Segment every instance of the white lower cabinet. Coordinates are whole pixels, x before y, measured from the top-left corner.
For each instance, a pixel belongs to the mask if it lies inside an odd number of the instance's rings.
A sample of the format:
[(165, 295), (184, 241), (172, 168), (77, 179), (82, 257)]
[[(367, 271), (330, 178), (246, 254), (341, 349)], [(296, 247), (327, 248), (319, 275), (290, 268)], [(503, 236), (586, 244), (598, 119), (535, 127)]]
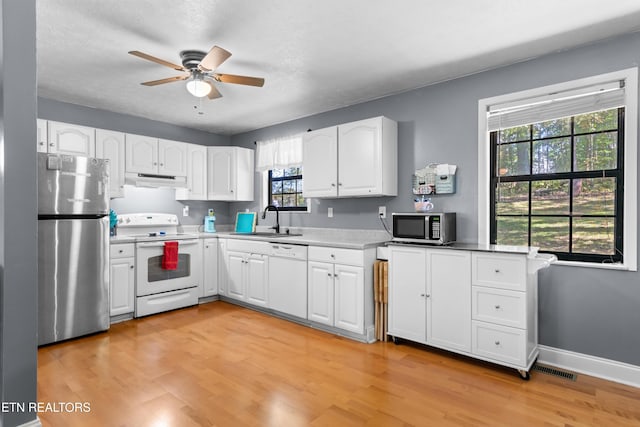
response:
[(518, 369), (523, 377), (528, 378), (528, 371), (538, 355), (537, 332), (537, 273), (529, 274), (527, 270), (527, 258), (525, 254), (509, 254), (448, 249), (436, 249), (392, 244), (389, 248), (389, 319), (388, 332), (394, 339), (402, 338), (456, 352)]
[(243, 301), (249, 304), (263, 307), (267, 307), (268, 303), (268, 253), (269, 245), (265, 242), (254, 242), (230, 239), (226, 243), (226, 296), (232, 298)]
[(218, 239), (212, 238), (204, 239), (203, 246), (203, 282), (202, 291), (200, 295), (202, 297), (212, 296), (218, 294)]
[[(308, 255), (309, 259), (308, 266), (308, 320), (331, 326), (359, 334), (365, 334), (365, 298), (364, 251), (348, 249), (317, 247), (309, 247)], [(350, 265), (341, 263), (347, 261)]]
[(112, 244), (110, 247), (110, 287), (109, 300), (110, 316), (117, 316), (130, 313), (133, 314), (135, 307), (135, 250), (133, 242), (128, 244)]

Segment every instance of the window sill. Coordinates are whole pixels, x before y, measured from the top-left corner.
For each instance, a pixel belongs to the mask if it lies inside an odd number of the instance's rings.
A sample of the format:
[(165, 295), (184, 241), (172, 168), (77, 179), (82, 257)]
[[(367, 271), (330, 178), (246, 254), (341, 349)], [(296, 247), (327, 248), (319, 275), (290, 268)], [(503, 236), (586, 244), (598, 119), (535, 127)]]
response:
[(619, 264), (609, 263), (611, 264), (603, 263), (594, 263), (575, 261), (568, 261), (558, 260), (551, 265), (558, 266), (563, 266), (585, 268), (592, 268), (608, 270), (629, 271), (637, 271), (636, 269), (632, 269), (627, 265), (623, 264)]

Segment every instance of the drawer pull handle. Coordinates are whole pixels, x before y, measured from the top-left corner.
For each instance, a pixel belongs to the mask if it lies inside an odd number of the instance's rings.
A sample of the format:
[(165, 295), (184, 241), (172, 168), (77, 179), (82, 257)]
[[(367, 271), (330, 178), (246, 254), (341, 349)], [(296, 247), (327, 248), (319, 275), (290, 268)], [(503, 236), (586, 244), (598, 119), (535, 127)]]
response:
[(494, 273), (500, 273), (500, 270), (498, 269), (493, 270), (496, 272)]
[(426, 297), (426, 294), (422, 293), (421, 295), (420, 293), (420, 297), (424, 297), (422, 298)]
[(330, 254), (331, 259), (332, 258), (335, 258), (335, 255), (334, 254)]
[(327, 274), (329, 278), (330, 277), (332, 276), (332, 273), (329, 273)]
[(500, 310), (501, 306), (499, 305), (495, 305), (495, 309), (498, 310)]
[(125, 252), (121, 249), (117, 252), (121, 253)]
[(495, 341), (495, 345), (498, 346), (500, 345), (500, 341)]

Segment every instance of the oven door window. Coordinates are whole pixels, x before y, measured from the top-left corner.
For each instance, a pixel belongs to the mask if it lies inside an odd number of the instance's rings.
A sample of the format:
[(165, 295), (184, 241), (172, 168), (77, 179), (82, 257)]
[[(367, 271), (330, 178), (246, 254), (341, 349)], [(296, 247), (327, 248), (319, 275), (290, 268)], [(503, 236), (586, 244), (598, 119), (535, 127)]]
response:
[(178, 256), (178, 265), (176, 270), (167, 270), (162, 268), (162, 261), (163, 257), (162, 255), (158, 256), (149, 257), (147, 261), (147, 267), (148, 275), (147, 279), (148, 283), (169, 280), (178, 278), (189, 277), (191, 274), (191, 261), (190, 259), (191, 255), (187, 253), (180, 253)]

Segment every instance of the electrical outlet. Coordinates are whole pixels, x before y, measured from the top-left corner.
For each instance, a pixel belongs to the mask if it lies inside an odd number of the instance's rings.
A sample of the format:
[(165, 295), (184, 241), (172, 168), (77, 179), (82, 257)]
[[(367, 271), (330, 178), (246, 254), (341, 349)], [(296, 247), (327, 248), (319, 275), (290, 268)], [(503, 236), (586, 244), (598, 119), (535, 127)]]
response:
[(379, 206), (379, 210), (378, 213), (380, 218), (385, 219), (386, 217), (386, 206)]
[(184, 217), (188, 217), (189, 215), (189, 206), (187, 205), (186, 204), (183, 208), (183, 215)]
[(333, 209), (332, 207), (328, 207), (327, 214), (329, 218), (332, 218), (333, 216)]

